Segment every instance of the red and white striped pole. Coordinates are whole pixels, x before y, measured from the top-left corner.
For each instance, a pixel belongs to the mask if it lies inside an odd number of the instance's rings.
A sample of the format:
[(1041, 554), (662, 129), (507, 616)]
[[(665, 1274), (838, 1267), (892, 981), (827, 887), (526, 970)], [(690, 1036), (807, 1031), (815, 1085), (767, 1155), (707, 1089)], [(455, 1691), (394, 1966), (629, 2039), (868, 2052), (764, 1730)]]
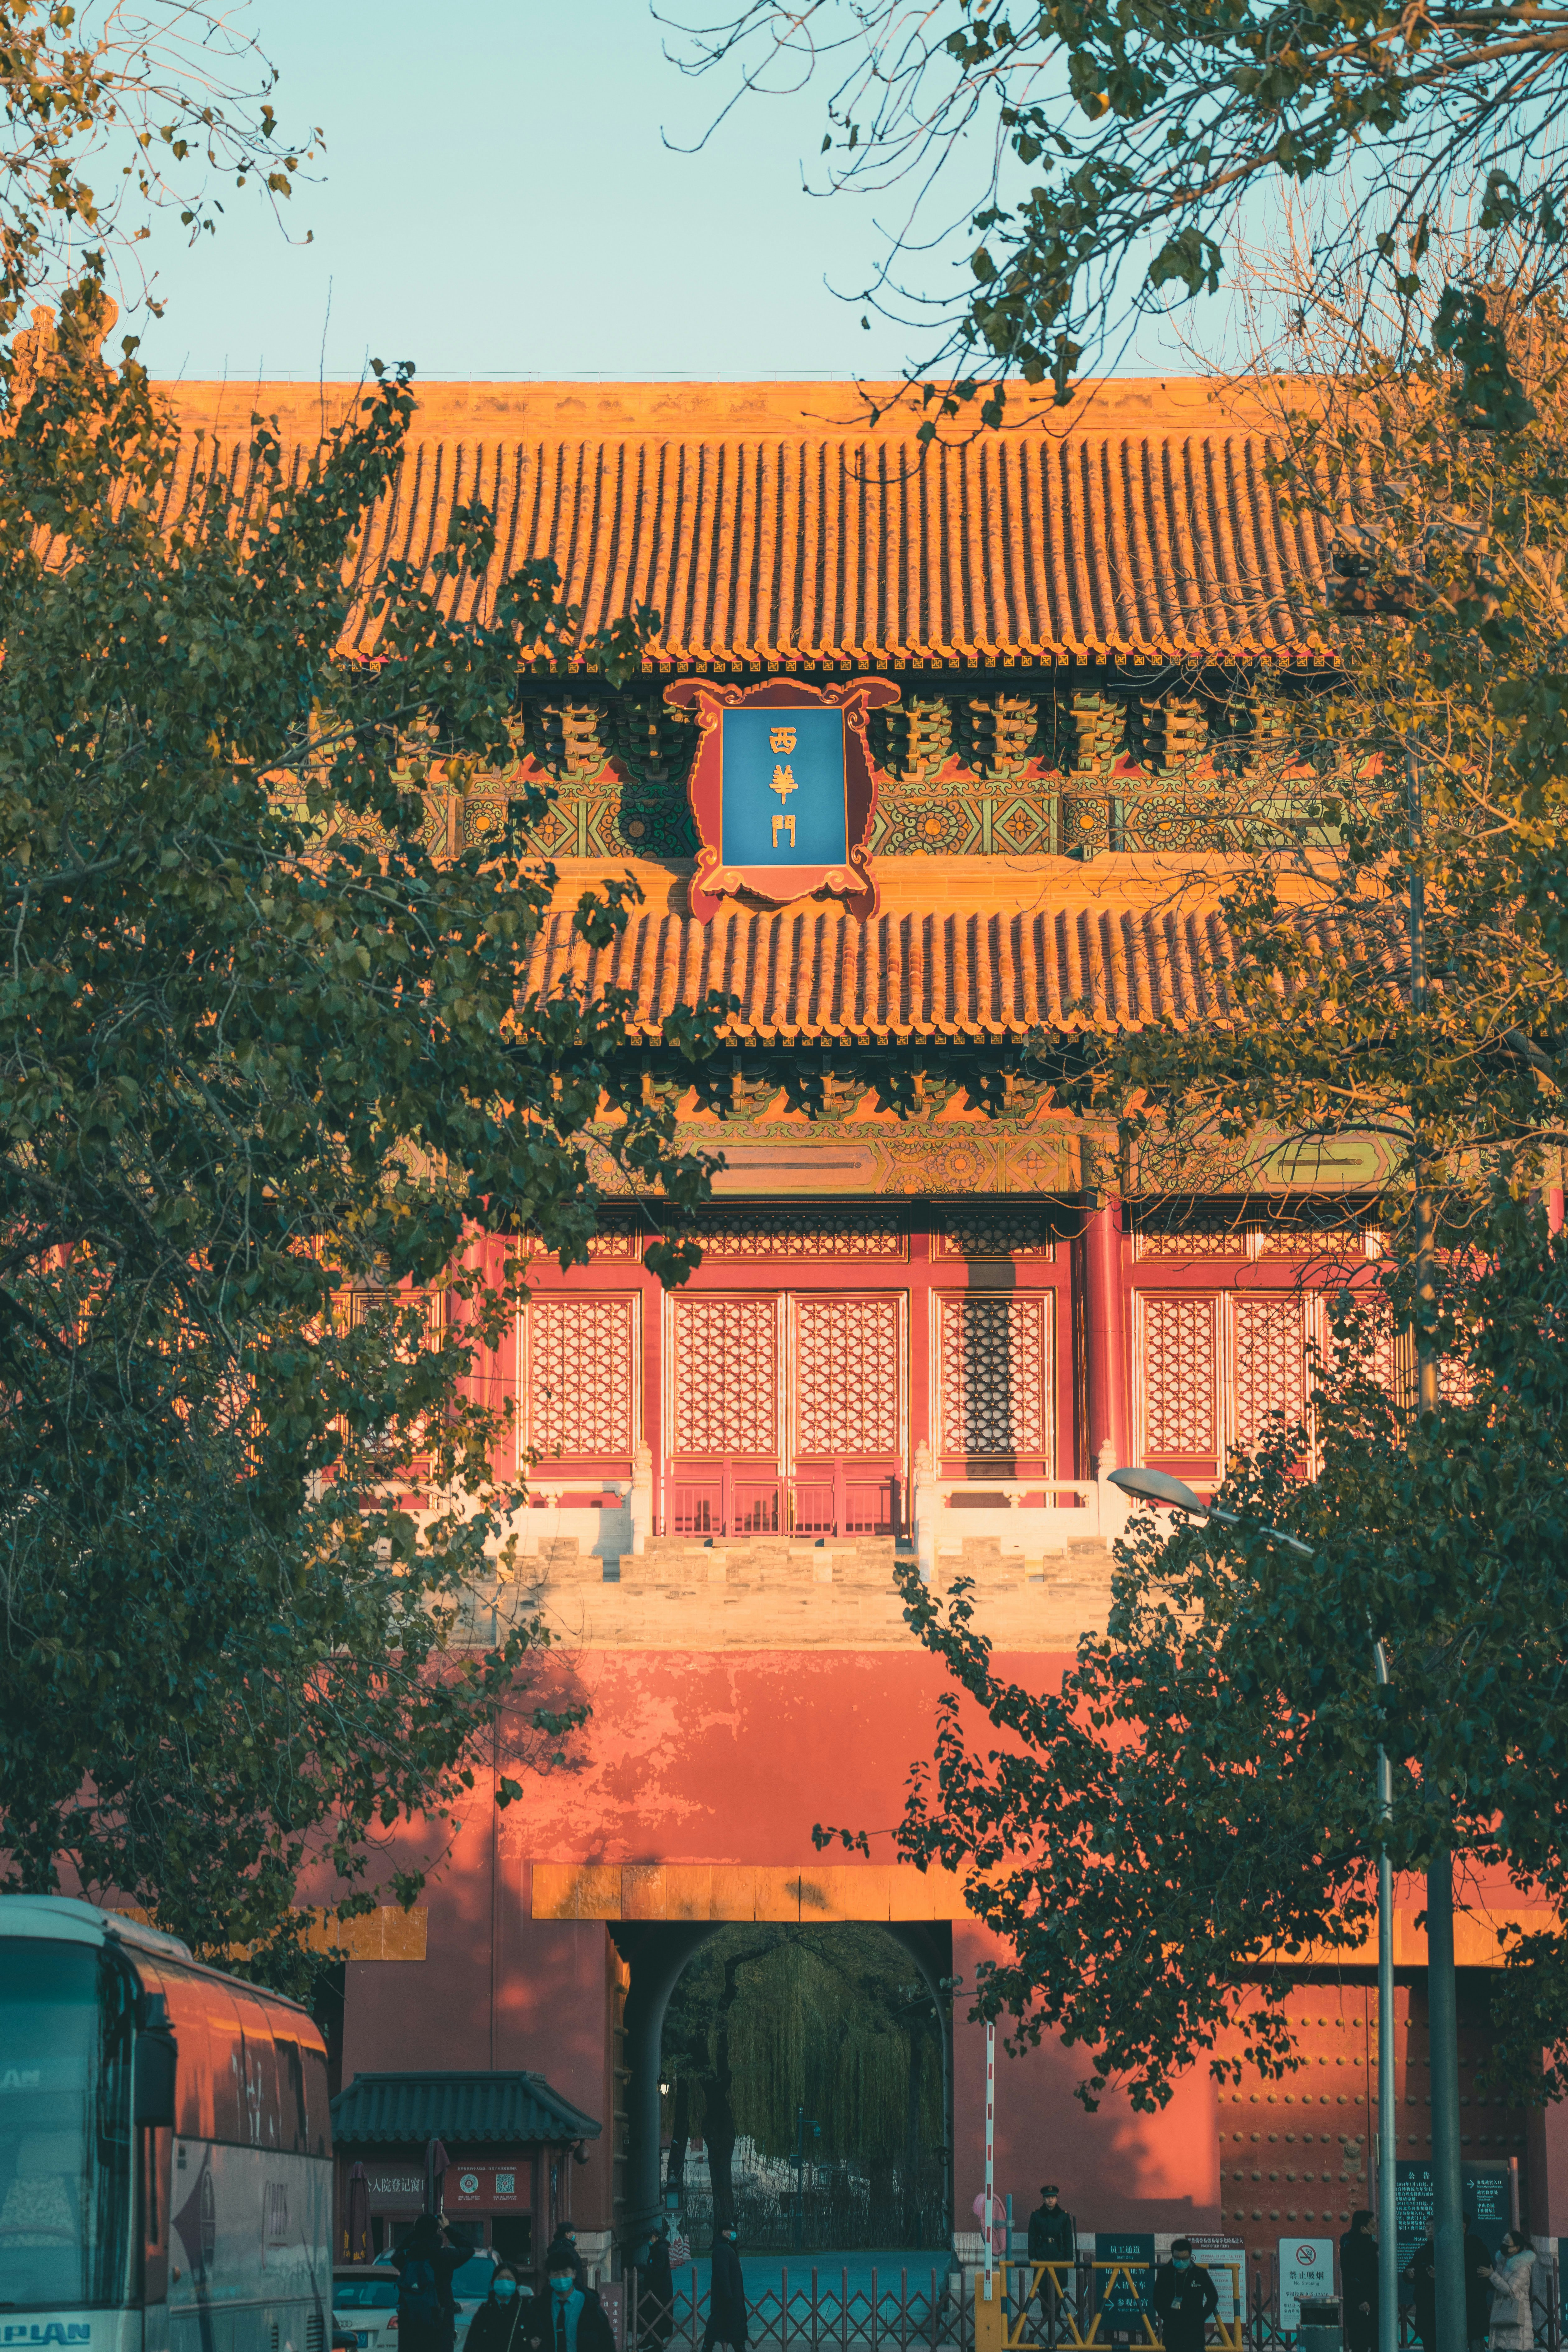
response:
[(988, 2020), (986, 2027), (985, 2086), (984, 2201), (984, 2299), (989, 2304), (993, 2296), (993, 2284), (994, 2193), (994, 2023)]

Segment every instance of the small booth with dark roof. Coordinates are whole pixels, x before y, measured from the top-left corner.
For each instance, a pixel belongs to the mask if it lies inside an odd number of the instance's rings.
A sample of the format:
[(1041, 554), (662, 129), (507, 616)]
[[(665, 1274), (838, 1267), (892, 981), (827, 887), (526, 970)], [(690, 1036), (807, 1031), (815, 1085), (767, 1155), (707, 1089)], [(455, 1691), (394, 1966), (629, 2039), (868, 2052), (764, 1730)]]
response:
[(357, 2074), (331, 2103), (335, 2176), (334, 2245), (341, 2260), (345, 2245), (348, 2179), (356, 2162), (365, 2168), (374, 2252), (397, 2242), (423, 2208), (426, 2196), (425, 2150), (432, 2140), (440, 2140), (447, 2154), (443, 2206), (456, 2231), (526, 2273), (534, 2270), (561, 2216), (560, 2174), (563, 2160), (601, 2132), (601, 2124), (573, 2106), (537, 2073), (477, 2071)]

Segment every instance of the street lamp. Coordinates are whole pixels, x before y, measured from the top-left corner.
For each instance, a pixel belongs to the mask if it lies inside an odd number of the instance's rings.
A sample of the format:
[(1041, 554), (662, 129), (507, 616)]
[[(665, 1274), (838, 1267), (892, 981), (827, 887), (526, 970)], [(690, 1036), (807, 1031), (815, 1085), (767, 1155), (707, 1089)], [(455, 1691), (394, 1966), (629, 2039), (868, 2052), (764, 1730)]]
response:
[[(1393, 1940), (1392, 1871), (1386, 1844), (1382, 1844), (1378, 1863), (1378, 2130), (1377, 2193), (1379, 2237), (1378, 2352), (1397, 2352), (1398, 2331)], [(1177, 1477), (1148, 1467), (1112, 1470), (1110, 1482), (1135, 1499), (1178, 1509), (1229, 1526), (1258, 1525), (1261, 1532), (1306, 1559), (1314, 1558), (1314, 1549), (1282, 1530), (1265, 1527), (1205, 1501)], [(1386, 1753), (1380, 1742), (1376, 1753), (1378, 1811), (1385, 1831), (1392, 1813), (1392, 1779)], [(1373, 1643), (1376, 1680), (1381, 1687), (1389, 1682), (1384, 1643), (1374, 1635)]]

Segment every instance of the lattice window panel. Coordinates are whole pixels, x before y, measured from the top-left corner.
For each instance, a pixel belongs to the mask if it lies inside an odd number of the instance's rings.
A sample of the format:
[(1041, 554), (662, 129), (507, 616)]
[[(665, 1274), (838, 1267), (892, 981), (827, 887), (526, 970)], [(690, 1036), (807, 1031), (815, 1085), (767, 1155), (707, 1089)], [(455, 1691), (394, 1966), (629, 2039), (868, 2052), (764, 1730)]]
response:
[(1368, 1254), (1363, 1223), (1357, 1215), (1349, 1214), (1339, 1223), (1327, 1218), (1318, 1224), (1279, 1223), (1257, 1226), (1253, 1231), (1254, 1255), (1260, 1259), (1363, 1256)]
[(1179, 1261), (1221, 1257), (1246, 1257), (1248, 1254), (1247, 1227), (1239, 1216), (1197, 1215), (1165, 1226), (1138, 1225), (1135, 1239), (1135, 1255), (1139, 1261)]
[(1292, 1296), (1238, 1298), (1234, 1303), (1234, 1364), (1233, 1380), (1234, 1442), (1251, 1452), (1278, 1428), (1270, 1415), (1281, 1412), (1289, 1427), (1305, 1422), (1308, 1395), (1307, 1365), (1302, 1301)]
[(767, 1297), (679, 1299), (675, 1305), (675, 1451), (681, 1455), (774, 1455), (778, 1444), (778, 1333), (776, 1300)]
[(1055, 1237), (1049, 1215), (1043, 1211), (1026, 1209), (977, 1210), (949, 1218), (938, 1242), (938, 1255), (975, 1262), (1026, 1257), (1047, 1261), (1055, 1257)]
[(605, 1260), (637, 1262), (640, 1256), (644, 1232), (633, 1222), (624, 1217), (611, 1218), (601, 1218), (597, 1231), (588, 1239), (587, 1250), (590, 1262)]
[(1134, 1372), (1144, 1421), (1144, 1456), (1217, 1457), (1219, 1398), (1215, 1300), (1210, 1296), (1144, 1296), (1139, 1300), (1140, 1359)]
[(795, 1309), (796, 1451), (803, 1456), (865, 1457), (891, 1455), (901, 1451), (901, 1321), (898, 1298), (800, 1298)]
[(566, 1297), (533, 1300), (526, 1309), (528, 1442), (547, 1460), (555, 1456), (626, 1458), (635, 1447), (636, 1302), (628, 1298)]
[(946, 1298), (941, 1309), (943, 1452), (971, 1459), (991, 1457), (1050, 1457), (1055, 1418), (1050, 1410), (1050, 1334), (1048, 1301), (1039, 1297)]
[(710, 1260), (824, 1258), (902, 1260), (908, 1253), (903, 1222), (900, 1218), (873, 1213), (824, 1215), (819, 1213), (787, 1211), (723, 1212), (702, 1220), (698, 1237), (705, 1257)]

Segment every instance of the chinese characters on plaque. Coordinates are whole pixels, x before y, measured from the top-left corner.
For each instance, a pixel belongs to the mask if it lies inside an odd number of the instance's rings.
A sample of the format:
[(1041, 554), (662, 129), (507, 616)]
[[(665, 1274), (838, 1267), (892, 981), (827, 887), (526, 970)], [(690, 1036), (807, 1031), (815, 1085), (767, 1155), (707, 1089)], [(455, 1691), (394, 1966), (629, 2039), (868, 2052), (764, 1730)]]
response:
[(689, 793), (700, 848), (689, 901), (699, 919), (710, 920), (726, 894), (777, 905), (820, 891), (841, 897), (863, 918), (874, 911), (876, 897), (868, 848), (877, 786), (865, 737), (868, 712), (899, 699), (899, 688), (884, 678), (824, 688), (779, 679), (746, 688), (688, 678), (665, 688), (668, 702), (694, 709), (701, 734)]

